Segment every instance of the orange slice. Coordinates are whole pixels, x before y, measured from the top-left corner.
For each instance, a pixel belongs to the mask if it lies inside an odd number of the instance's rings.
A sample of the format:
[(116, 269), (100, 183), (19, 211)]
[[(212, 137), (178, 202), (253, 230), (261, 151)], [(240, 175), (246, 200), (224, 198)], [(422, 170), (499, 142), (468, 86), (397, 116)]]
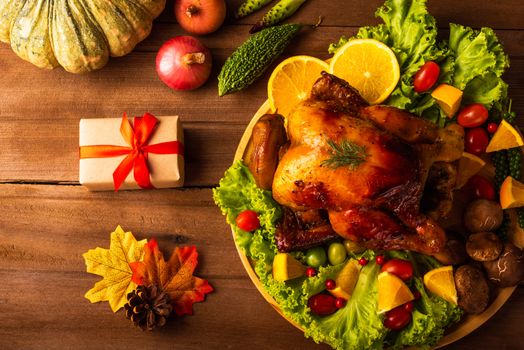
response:
[(457, 294), (453, 272), (453, 266), (444, 266), (431, 270), (424, 275), (423, 279), (425, 287), (430, 291), (435, 294), (441, 297), (447, 301), (452, 303), (457, 304)]
[(378, 313), (384, 313), (396, 307), (404, 304), (414, 299), (414, 297), (408, 286), (397, 276), (388, 272), (381, 272), (378, 276)]
[(486, 153), (513, 148), (522, 146), (524, 145), (524, 141), (520, 132), (516, 129), (509, 123), (505, 120), (502, 120), (497, 130), (490, 141), (486, 149)]
[(457, 176), (455, 188), (458, 189), (462, 188), (472, 176), (476, 174), (483, 168), (486, 163), (484, 160), (477, 156), (467, 152), (463, 152), (462, 157), (459, 159), (457, 169)]
[(336, 287), (328, 292), (337, 297), (341, 297), (345, 299), (349, 299), (352, 294), (358, 280), (360, 272), (360, 266), (357, 260), (351, 259), (346, 264), (337, 277), (335, 281), (336, 283)]
[(309, 97), (309, 94), (314, 83), (321, 75), (321, 71), (328, 71), (329, 67), (328, 63), (317, 58), (309, 56), (293, 56), (283, 61), (276, 67), (272, 73), (268, 83), (268, 97), (272, 111), (280, 114), (286, 117), (293, 108), (299, 103)]
[(395, 88), (400, 78), (400, 70), (398, 62), (394, 53), (388, 46), (376, 40), (370, 39), (355, 39), (350, 41), (340, 48), (334, 56), (330, 64), (330, 72), (340, 78), (345, 80), (352, 86), (357, 89), (364, 99), (371, 104), (377, 104), (386, 100)]
[(509, 175), (504, 181), (501, 186), (500, 191), (500, 202), (502, 209), (516, 208), (524, 206), (524, 184), (516, 180)]

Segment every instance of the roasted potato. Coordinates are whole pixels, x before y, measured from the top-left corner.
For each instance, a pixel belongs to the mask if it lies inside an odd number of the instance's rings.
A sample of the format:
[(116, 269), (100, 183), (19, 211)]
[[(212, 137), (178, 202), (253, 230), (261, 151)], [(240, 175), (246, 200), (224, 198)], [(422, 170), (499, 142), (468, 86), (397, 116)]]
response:
[(244, 159), (248, 167), (253, 175), (258, 186), (263, 189), (271, 190), (274, 175), (278, 162), (280, 149), (286, 142), (286, 133), (282, 116), (277, 114), (266, 114), (259, 119), (253, 128), (252, 135)]
[(455, 275), (455, 281), (458, 297), (458, 304), (461, 309), (470, 314), (478, 314), (484, 311), (487, 307), (489, 302), (490, 292), (486, 278), (481, 270), (471, 265), (463, 265), (456, 270)]

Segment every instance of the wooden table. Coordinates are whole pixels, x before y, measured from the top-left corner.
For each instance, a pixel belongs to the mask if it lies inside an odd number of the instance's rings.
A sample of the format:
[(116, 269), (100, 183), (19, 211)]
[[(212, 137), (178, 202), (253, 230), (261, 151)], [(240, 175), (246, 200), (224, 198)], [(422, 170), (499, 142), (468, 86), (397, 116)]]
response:
[[(154, 66), (156, 51), (165, 39), (183, 33), (173, 19), (172, 4), (156, 22), (151, 36), (126, 57), (114, 59), (101, 71), (83, 75), (73, 75), (58, 69), (51, 71), (41, 70), (21, 60), (3, 43), (0, 47), (0, 242), (0, 349), (169, 349), (244, 349), (316, 349), (328, 347), (316, 345), (278, 315), (256, 290), (240, 264), (229, 229), (212, 200), (210, 192), (231, 162), (237, 144), (248, 121), (266, 97), (267, 74), (244, 92), (218, 98), (216, 76), (225, 59), (248, 35), (249, 26), (263, 14), (257, 14), (237, 23), (228, 23), (217, 33), (201, 38), (214, 55), (214, 73), (206, 86), (194, 92), (172, 92), (158, 80)], [(156, 237), (167, 252), (178, 244), (196, 244), (201, 254), (198, 274), (209, 280), (216, 290), (204, 303), (194, 305), (195, 315), (177, 319), (158, 332), (144, 333), (134, 328), (121, 312), (113, 315), (107, 303), (90, 304), (83, 294), (100, 278), (86, 273), (82, 253), (97, 246), (108, 247), (110, 232), (119, 224), (142, 238)], [(184, 189), (90, 193), (78, 184), (78, 123), (80, 118), (121, 116), (124, 111), (135, 116), (147, 111), (159, 116), (179, 114), (184, 122), (187, 156), (187, 181)], [(511, 68), (506, 76), (515, 109), (524, 123), (524, 1), (432, 0), (428, 6), (442, 29), (450, 22), (495, 28), (511, 58)], [(354, 34), (359, 26), (377, 23), (373, 13), (383, 0), (309, 0), (292, 21), (315, 23), (320, 13), (325, 16), (323, 25), (295, 40), (285, 55), (305, 54), (327, 58), (327, 45), (342, 36)], [(448, 348), (453, 349), (522, 349), (524, 342), (524, 288), (520, 287), (506, 305), (480, 329)], [(239, 4), (237, 0), (229, 2), (230, 10)]]

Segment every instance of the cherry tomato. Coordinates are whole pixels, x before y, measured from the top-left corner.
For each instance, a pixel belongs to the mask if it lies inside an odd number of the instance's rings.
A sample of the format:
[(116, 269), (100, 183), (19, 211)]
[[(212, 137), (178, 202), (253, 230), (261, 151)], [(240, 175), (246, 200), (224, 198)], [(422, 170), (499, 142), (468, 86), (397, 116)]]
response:
[(236, 224), (240, 229), (244, 231), (251, 232), (259, 228), (260, 226), (260, 222), (258, 218), (258, 214), (254, 211), (250, 210), (245, 210), (239, 214), (236, 219)]
[(489, 138), (487, 133), (484, 128), (478, 127), (467, 130), (465, 136), (465, 150), (470, 153), (477, 155), (481, 154), (481, 153), (485, 152), (487, 146), (489, 142)]
[(335, 305), (337, 308), (338, 309), (343, 308), (346, 304), (346, 300), (344, 298), (338, 297), (337, 299), (336, 297)]
[(385, 263), (385, 259), (384, 255), (378, 255), (376, 258), (376, 263), (379, 265), (383, 265)]
[(458, 124), (464, 127), (469, 128), (477, 127), (485, 123), (488, 118), (488, 111), (483, 104), (478, 103), (474, 103), (466, 106), (459, 112), (457, 119)]
[(327, 279), (325, 282), (325, 286), (327, 290), (333, 290), (336, 286), (336, 282), (332, 279)]
[(334, 296), (326, 294), (317, 294), (309, 298), (308, 302), (308, 306), (315, 314), (320, 315), (328, 315), (334, 313), (337, 309), (336, 303), (336, 299)]
[(474, 175), (469, 179), (467, 186), (471, 191), (472, 195), (476, 198), (492, 200), (495, 200), (495, 190), (493, 184), (488, 180), (482, 176), (478, 175)]
[(314, 268), (318, 268), (321, 266), (326, 265), (327, 260), (327, 256), (324, 248), (320, 246), (312, 248), (311, 248), (306, 251), (306, 264)]
[(421, 67), (415, 75), (413, 80), (414, 90), (418, 93), (424, 92), (428, 90), (437, 82), (440, 72), (440, 68), (438, 64), (432, 61), (428, 61)]
[(488, 133), (493, 134), (497, 131), (498, 127), (498, 124), (496, 123), (490, 123), (487, 125), (487, 129)]
[(411, 321), (412, 317), (410, 311), (406, 310), (404, 306), (402, 305), (387, 312), (385, 316), (384, 322), (384, 326), (389, 329), (394, 330), (400, 330), (407, 326)]
[(330, 244), (330, 245), (328, 249), (328, 259), (331, 265), (337, 265), (342, 263), (346, 260), (347, 254), (346, 248), (345, 247), (342, 243), (337, 242)]
[(368, 264), (368, 260), (364, 258), (360, 258), (358, 261), (358, 263), (362, 266), (364, 266)]
[(314, 268), (310, 267), (309, 266), (306, 270), (306, 274), (308, 277), (312, 277), (316, 276), (317, 272)]
[(414, 309), (414, 304), (411, 300), (410, 302), (408, 302), (404, 304), (403, 305), (403, 306), (407, 311), (412, 312)]
[(401, 259), (391, 259), (383, 265), (381, 270), (382, 272), (386, 271), (395, 275), (401, 279), (405, 281), (410, 279), (413, 275), (413, 266), (409, 261)]

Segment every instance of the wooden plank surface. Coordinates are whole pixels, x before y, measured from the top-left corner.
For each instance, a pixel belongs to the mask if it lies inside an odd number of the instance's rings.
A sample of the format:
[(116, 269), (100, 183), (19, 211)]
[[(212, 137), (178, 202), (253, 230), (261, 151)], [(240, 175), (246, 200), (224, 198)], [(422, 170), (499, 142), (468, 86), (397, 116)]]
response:
[[(257, 83), (240, 93), (221, 98), (217, 97), (216, 78), (220, 67), (231, 52), (247, 38), (250, 25), (260, 18), (261, 12), (237, 22), (230, 20), (219, 32), (201, 38), (214, 54), (214, 71), (208, 83), (198, 91), (173, 93), (158, 80), (154, 68), (155, 53), (166, 39), (183, 33), (171, 15), (172, 3), (167, 8), (156, 22), (152, 35), (128, 56), (111, 60), (103, 70), (85, 75), (72, 75), (61, 70), (44, 71), (20, 60), (5, 43), (0, 46), (0, 231), (0, 349), (125, 349), (129, 348), (146, 349), (327, 349), (308, 340), (274, 311), (258, 293), (240, 264), (229, 229), (212, 200), (211, 190), (232, 160), (235, 148), (248, 121), (266, 98), (267, 72)], [(216, 290), (205, 303), (195, 304), (195, 315), (173, 320), (166, 328), (152, 334), (139, 331), (120, 313), (114, 315), (106, 303), (91, 304), (82, 296), (100, 278), (86, 273), (81, 254), (91, 248), (108, 245), (109, 232), (119, 224), (142, 238), (156, 237), (167, 254), (177, 244), (195, 244), (201, 253), (197, 274), (210, 280)], [(78, 185), (78, 166), (77, 151), (79, 118), (118, 117), (125, 111), (133, 116), (148, 111), (158, 115), (179, 114), (184, 122), (187, 154), (187, 186), (183, 189), (168, 190), (90, 193)], [(494, 27), (513, 63), (506, 76), (520, 124), (524, 124), (524, 1), (428, 0), (444, 38), (448, 22)], [(284, 55), (307, 54), (327, 59), (327, 45), (342, 36), (354, 34), (359, 26), (378, 23), (373, 14), (383, 0), (309, 0), (291, 21), (313, 24), (321, 14), (324, 18), (321, 28), (305, 31), (286, 51)], [(523, 349), (524, 288), (520, 286), (508, 303), (478, 331), (447, 348), (452, 349)], [(230, 12), (241, 0), (228, 1)]]

